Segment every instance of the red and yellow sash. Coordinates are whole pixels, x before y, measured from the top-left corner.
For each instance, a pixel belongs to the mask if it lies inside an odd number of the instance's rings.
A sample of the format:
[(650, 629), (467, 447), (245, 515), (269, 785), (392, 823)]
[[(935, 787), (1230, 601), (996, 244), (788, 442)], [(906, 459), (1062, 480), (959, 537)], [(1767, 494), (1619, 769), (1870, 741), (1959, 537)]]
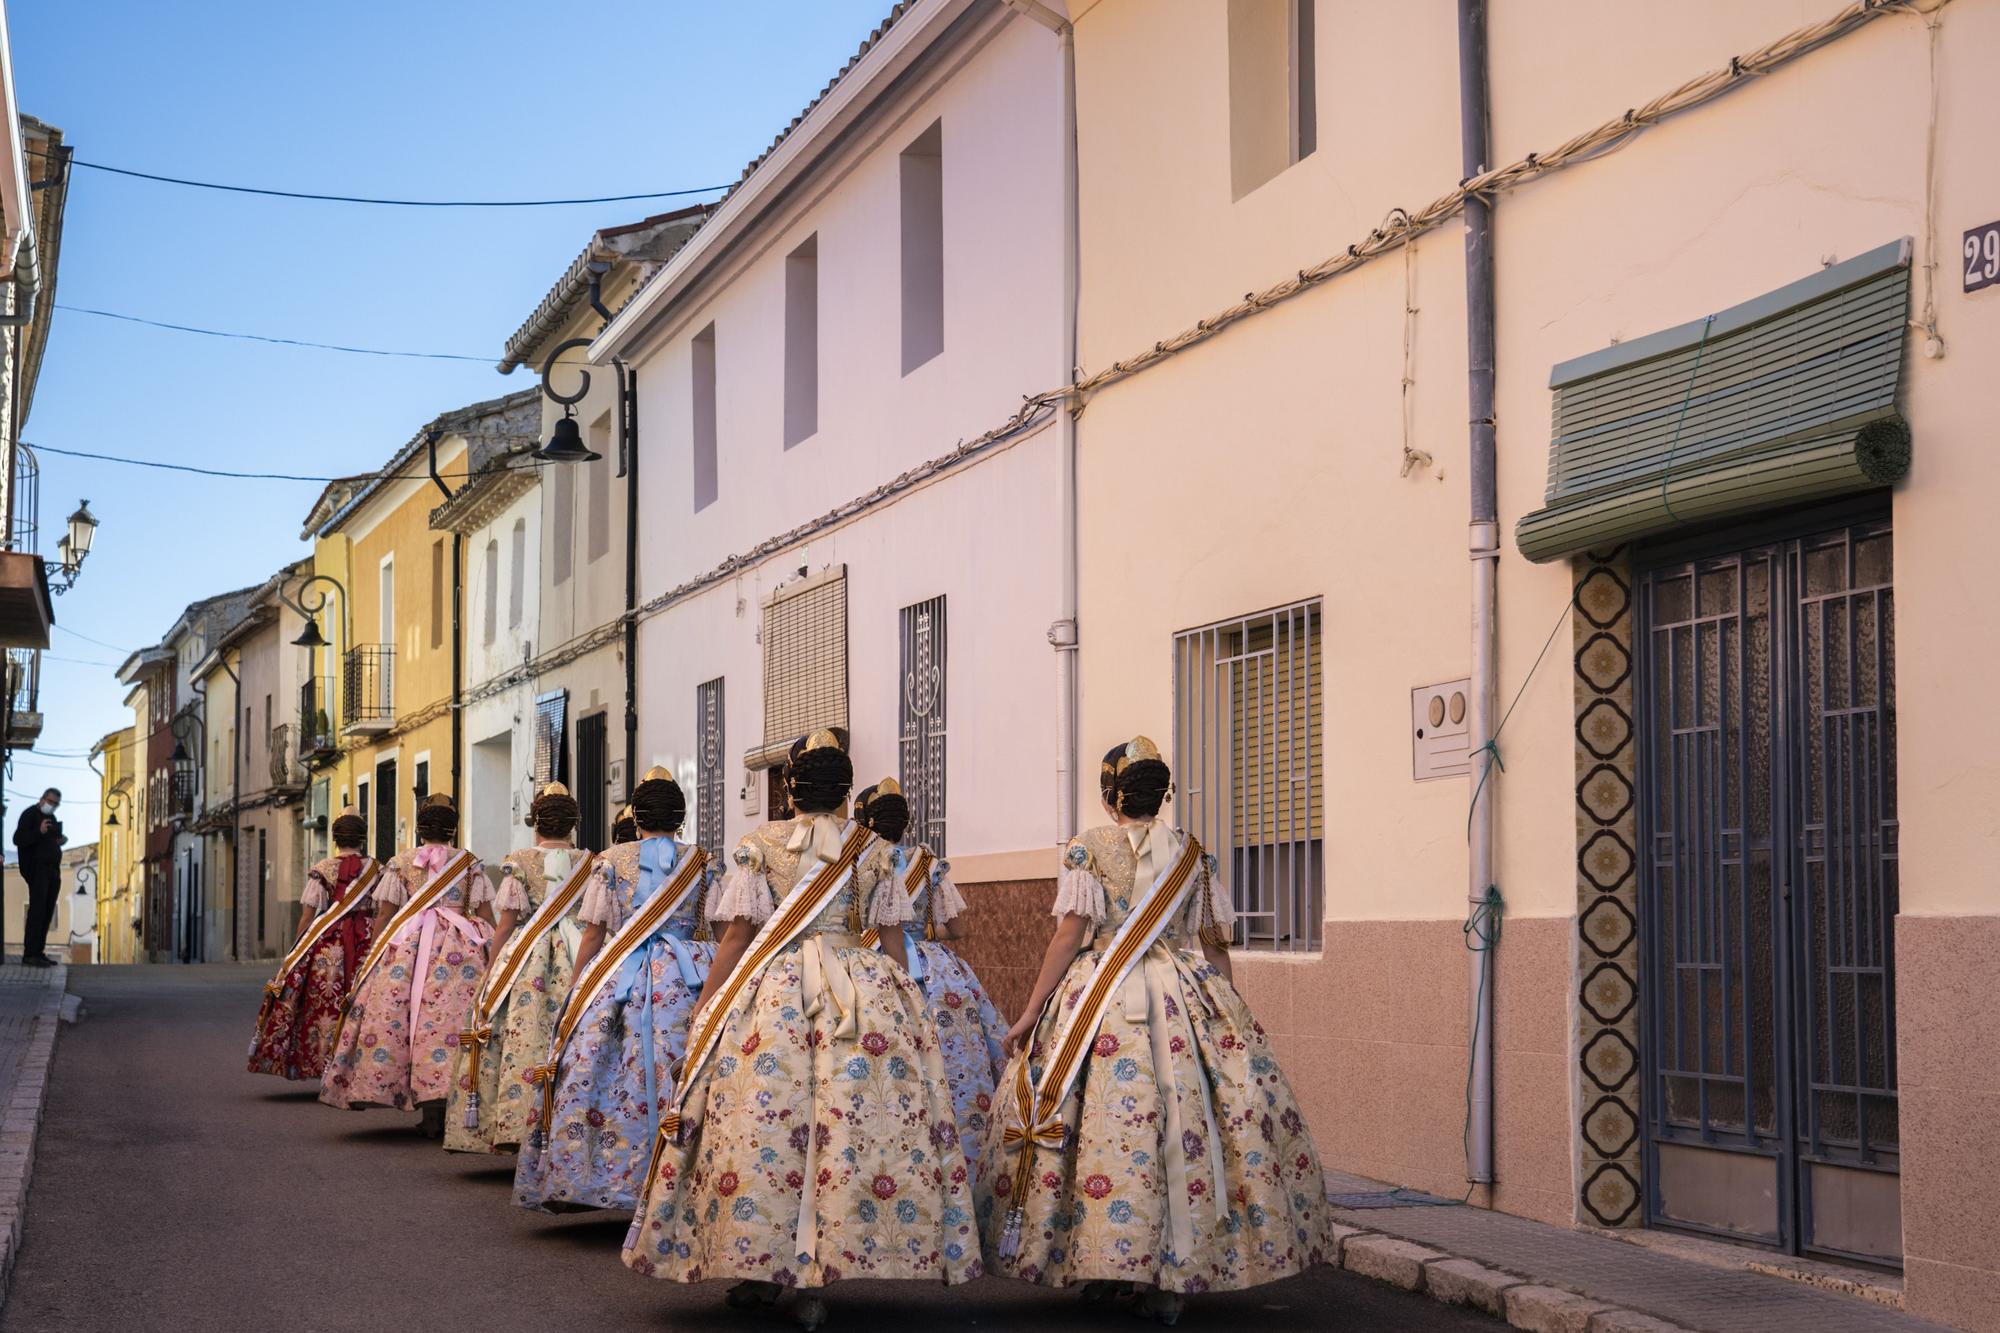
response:
[(560, 1016), (547, 1063), (528, 1070), (525, 1077), (542, 1088), (542, 1118), (536, 1129), (545, 1130), (552, 1116), (561, 1061), (568, 1044), (598, 990), (611, 979), (628, 956), (653, 936), (687, 901), (690, 895), (698, 892), (708, 861), (706, 849), (696, 844), (686, 848), (672, 878), (627, 921), (590, 962), (584, 973), (575, 979)]
[(311, 922), (307, 930), (282, 961), (275, 978), (264, 986), (266, 993), (273, 996), (279, 992), (286, 977), (302, 963), (342, 918), (356, 907), (374, 886), (381, 872), (380, 863), (369, 860), (338, 899)]
[(648, 1190), (662, 1150), (670, 1138), (678, 1140), (684, 1120), (698, 1119), (688, 1111), (689, 1094), (702, 1083), (698, 1076), (717, 1047), (728, 1018), (746, 987), (818, 917), (849, 881), (861, 855), (874, 835), (858, 822), (851, 827), (835, 860), (823, 864), (811, 880), (797, 885), (764, 924), (719, 991), (711, 997), (697, 1017), (675, 1092), (674, 1104), (663, 1117), (643, 1187)]
[[(1030, 1081), (1030, 1051), (1020, 1051), (1014, 1059), (1013, 1115), (1003, 1130), (1003, 1142), (1020, 1148), (1000, 1248), (1001, 1258), (1012, 1258), (1018, 1251), (1027, 1189), (1032, 1179), (1036, 1146), (1061, 1149), (1066, 1135), (1059, 1111), (1079, 1073), (1109, 1004), (1121, 982), (1172, 921), (1197, 877), (1203, 854), (1198, 840), (1190, 836), (1175, 861), (1152, 885), (1146, 898), (1118, 929), (1047, 1055), (1039, 1081)], [(1045, 1004), (1056, 1002), (1057, 994), (1053, 991)]]
[(429, 883), (413, 894), (392, 916), (383, 929), (372, 939), (370, 948), (354, 978), (348, 996), (348, 1004), (386, 954), (390, 943), (400, 930), (435, 905), (442, 897), (471, 871), (477, 860), (470, 850), (461, 850)]
[[(919, 847), (904, 883), (907, 894), (913, 900), (919, 896), (928, 882), (935, 858), (927, 848)], [(882, 927), (870, 926), (861, 937), (864, 946), (871, 949), (879, 947)]]

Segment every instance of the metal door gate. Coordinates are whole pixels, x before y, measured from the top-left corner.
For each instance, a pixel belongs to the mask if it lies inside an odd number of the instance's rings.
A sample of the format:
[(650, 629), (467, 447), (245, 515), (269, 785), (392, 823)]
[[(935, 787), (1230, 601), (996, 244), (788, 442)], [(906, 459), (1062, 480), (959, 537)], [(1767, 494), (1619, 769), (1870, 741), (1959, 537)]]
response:
[(1779, 1247), (1895, 1264), (1901, 1259), (1892, 927), (1897, 904), (1893, 587), (1889, 522), (1875, 519), (1735, 549), (1656, 563), (1641, 570), (1636, 703), (1641, 744), (1642, 932), (1646, 947), (1642, 1029), (1647, 1071), (1648, 1221), (1765, 1241)]

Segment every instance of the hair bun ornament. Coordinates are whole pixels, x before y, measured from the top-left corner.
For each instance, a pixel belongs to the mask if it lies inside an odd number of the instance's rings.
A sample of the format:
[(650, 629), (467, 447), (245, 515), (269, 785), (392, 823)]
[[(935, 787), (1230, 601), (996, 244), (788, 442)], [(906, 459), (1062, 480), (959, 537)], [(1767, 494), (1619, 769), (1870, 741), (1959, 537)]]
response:
[(643, 775), (641, 781), (671, 780), (673, 776), (669, 770), (663, 766), (656, 764), (648, 769)]
[(827, 747), (845, 750), (838, 735), (833, 729), (818, 729), (808, 735), (802, 752), (807, 753)]
[(1122, 772), (1129, 764), (1145, 760), (1161, 761), (1163, 757), (1155, 743), (1143, 735), (1138, 735), (1126, 744), (1123, 756), (1118, 765), (1118, 771)]
[(344, 806), (337, 814), (335, 818), (361, 818), (361, 813), (357, 806), (351, 805)]
[(885, 777), (876, 785), (875, 792), (876, 796), (899, 795), (903, 793), (898, 781), (893, 777)]
[(572, 794), (563, 782), (552, 780), (541, 789), (538, 798), (557, 796), (568, 796)]
[(421, 808), (452, 810), (456, 809), (453, 799), (446, 793), (439, 792), (431, 794), (425, 798)]

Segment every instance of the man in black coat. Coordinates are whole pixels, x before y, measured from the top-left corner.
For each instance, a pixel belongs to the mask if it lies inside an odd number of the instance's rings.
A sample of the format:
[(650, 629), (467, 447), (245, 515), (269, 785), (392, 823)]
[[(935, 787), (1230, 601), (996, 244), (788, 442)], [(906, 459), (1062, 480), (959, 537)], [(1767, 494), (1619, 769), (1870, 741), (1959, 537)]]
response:
[(55, 961), (46, 954), (46, 940), (60, 891), (61, 859), (65, 836), (55, 814), (61, 800), (60, 790), (49, 787), (38, 804), (23, 811), (14, 834), (19, 868), (28, 890), (23, 947), (23, 962), (33, 966), (55, 966)]

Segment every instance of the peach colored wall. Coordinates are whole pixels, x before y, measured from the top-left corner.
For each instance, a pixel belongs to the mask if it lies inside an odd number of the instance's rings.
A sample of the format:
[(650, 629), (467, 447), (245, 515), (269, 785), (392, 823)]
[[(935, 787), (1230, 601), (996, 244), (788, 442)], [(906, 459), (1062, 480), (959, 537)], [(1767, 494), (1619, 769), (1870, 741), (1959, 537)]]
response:
[[(1005, 421), (1028, 392), (1063, 382), (1061, 64), (1056, 39), (1031, 21), (998, 10), (824, 159), (807, 183), (669, 311), (662, 329), (634, 354), (642, 421), (642, 602), (869, 491)], [(898, 609), (943, 593), (949, 626), (948, 835), (951, 853), (997, 853), (1049, 847), (1055, 839), (1056, 664), (1045, 633), (1060, 613), (1060, 456), (1053, 426), (794, 547), (641, 622), (641, 763), (666, 762), (693, 791), (697, 685), (724, 678), (726, 836), (737, 837), (755, 820), (739, 801), (743, 752), (764, 742), (760, 625), (763, 597), (799, 567), (847, 566), (850, 716), (858, 774), (865, 782), (897, 771)], [(944, 351), (905, 376), (901, 364), (899, 155), (934, 120), (943, 123)], [(818, 431), (787, 450), (783, 441), (786, 255), (818, 236)], [(716, 347), (719, 499), (697, 513), (692, 509), (691, 338), (713, 323)]]
[[(1174, 631), (1308, 596), (1324, 597), (1328, 951), (1316, 960), (1245, 960), (1246, 989), (1273, 1011), (1336, 1161), (1387, 1168), (1456, 1159), (1448, 1124), (1370, 1099), (1378, 1081), (1433, 1060), (1436, 1090), (1455, 1116), (1464, 1094), (1443, 1084), (1466, 1049), (1461, 1001), (1425, 1008), (1426, 994), (1463, 995), (1463, 952), (1420, 950), (1373, 982), (1374, 1029), (1351, 1007), (1298, 1001), (1340, 981), (1335, 960), (1372, 931), (1456, 922), (1465, 913), (1465, 781), (1410, 782), (1407, 690), (1464, 673), (1468, 664), (1462, 230), (1453, 222), (1414, 248), (1413, 440), (1436, 464), (1401, 477), (1406, 256), (1390, 255), (1094, 396), (1082, 418), (1084, 751), (1139, 729), (1167, 739)], [(1512, 523), (1543, 500), (1553, 363), (1730, 306), (1904, 235), (1924, 251), (1927, 53), (1924, 19), (1898, 13), (1642, 135), (1627, 148), (1503, 195), (1496, 205), (1501, 520), (1499, 698), (1512, 699), (1553, 628), (1561, 642), (1525, 692), (1501, 742), (1496, 876), (1509, 904), (1501, 1004), (1523, 1027), (1499, 1057), (1502, 1208), (1566, 1217), (1569, 1154), (1537, 1124), (1575, 1125), (1571, 1023), (1574, 939), (1576, 827), (1566, 562), (1534, 567), (1512, 549)], [(1427, 204), (1459, 180), (1455, 37), (1449, 5), (1351, 9), (1319, 31), (1319, 151), (1238, 201), (1231, 202), (1225, 7), (1103, 0), (1078, 17), (1085, 370), (1099, 369), (1361, 238), (1393, 207)], [(1904, 401), (1917, 438), (1914, 475), (1895, 492), (1903, 917), (2000, 913), (1990, 871), (2000, 849), (2000, 751), (1982, 686), (2000, 647), (1981, 555), (2000, 476), (1985, 385), (2000, 354), (2000, 289), (1961, 297), (1954, 258), (1962, 229), (2000, 216), (1985, 127), (1994, 122), (2000, 11), (1959, 3), (1943, 11), (1936, 196), (1937, 314), (1950, 355), (1907, 362)], [(1828, 12), (1832, 5), (1789, 2), (1578, 6), (1534, 0), (1491, 11), (1494, 161), (1548, 148)], [(1939, 1151), (1963, 1123), (1915, 1099), (1910, 1139)], [(1905, 1191), (1914, 1283), (1922, 1258), (1924, 1201)], [(1371, 1069), (1335, 1053), (1380, 1042), (1396, 1049)], [(1903, 994), (1942, 979), (1905, 970)], [(1153, 525), (1157, 540), (1134, 541), (1134, 515)]]

